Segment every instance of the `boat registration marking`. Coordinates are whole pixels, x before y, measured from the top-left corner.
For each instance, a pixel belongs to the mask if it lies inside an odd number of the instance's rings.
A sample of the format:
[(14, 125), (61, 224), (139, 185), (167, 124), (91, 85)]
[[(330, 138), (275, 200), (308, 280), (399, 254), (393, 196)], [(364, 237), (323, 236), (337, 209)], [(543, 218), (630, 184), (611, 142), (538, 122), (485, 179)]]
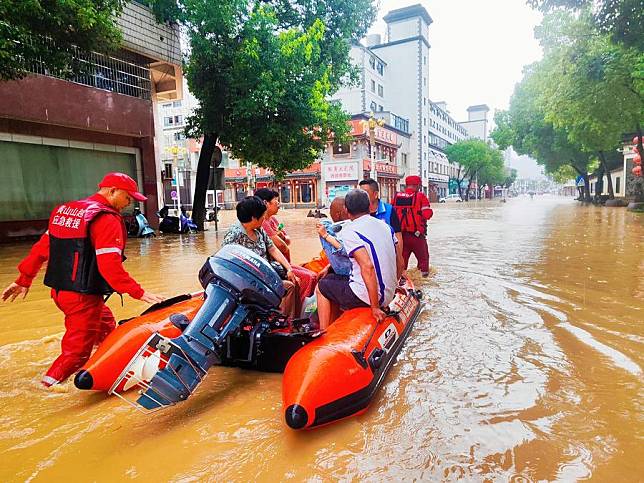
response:
[(391, 323), (383, 332), (378, 339), (381, 348), (387, 352), (389, 351), (398, 337), (398, 333), (395, 324)]

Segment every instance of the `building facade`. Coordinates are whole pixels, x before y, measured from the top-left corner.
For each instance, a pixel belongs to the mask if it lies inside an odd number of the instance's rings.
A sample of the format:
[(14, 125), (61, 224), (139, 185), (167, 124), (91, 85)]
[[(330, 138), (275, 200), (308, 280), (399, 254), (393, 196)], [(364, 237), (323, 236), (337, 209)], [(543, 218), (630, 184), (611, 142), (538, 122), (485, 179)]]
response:
[(418, 175), (422, 177), (424, 187), (428, 187), (429, 177), (428, 165), (430, 154), (428, 131), (430, 101), (429, 96), (429, 29), (432, 19), (425, 8), (419, 4), (390, 11), (384, 17), (386, 28), (385, 42), (377, 43), (377, 37), (370, 41), (369, 50), (386, 62), (386, 107), (409, 121), (409, 131), (412, 135), (410, 139), (410, 157), (408, 169), (403, 175)]
[(430, 106), (428, 134), (430, 149), (428, 167), (428, 176), (430, 201), (437, 201), (448, 194), (458, 193), (458, 182), (457, 178), (458, 164), (450, 164), (444, 150), (447, 146), (470, 137), (469, 131), (450, 115), (445, 102), (431, 102)]
[(110, 56), (77, 50), (76, 56), (90, 66), (89, 71), (70, 80), (55, 77), (36, 61), (30, 68), (32, 74), (21, 80), (0, 83), (0, 97), (5, 100), (0, 106), (0, 154), (4, 169), (0, 181), (0, 239), (7, 240), (39, 235), (46, 229), (48, 216), (54, 206), (66, 200), (84, 197), (94, 192), (100, 179), (109, 171), (120, 171), (130, 174), (149, 198), (142, 206), (153, 224), (158, 206), (160, 164), (156, 157), (154, 104), (164, 99), (177, 99), (181, 97), (182, 74), (178, 27), (157, 23), (152, 12), (145, 6), (133, 2), (127, 4), (118, 22), (123, 32), (123, 45), (119, 51)]
[(486, 104), (467, 107), (468, 116), (468, 120), (460, 123), (469, 133), (470, 137), (480, 139), (486, 142), (489, 140), (489, 123), (487, 116), (490, 109)]

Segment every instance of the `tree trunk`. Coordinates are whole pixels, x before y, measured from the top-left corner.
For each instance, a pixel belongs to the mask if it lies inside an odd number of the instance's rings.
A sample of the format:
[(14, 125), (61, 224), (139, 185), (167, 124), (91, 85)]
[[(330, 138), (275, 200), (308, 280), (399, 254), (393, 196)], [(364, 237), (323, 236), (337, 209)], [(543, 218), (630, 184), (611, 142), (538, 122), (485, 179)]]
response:
[(599, 155), (603, 168), (603, 169), (606, 174), (607, 178), (609, 195), (609, 199), (613, 200), (615, 198), (613, 186), (612, 181), (611, 173), (605, 159), (604, 153), (603, 151), (599, 151)]
[(195, 190), (193, 204), (192, 218), (199, 230), (204, 231), (204, 223), (206, 216), (205, 204), (211, 168), (213, 154), (215, 149), (217, 137), (216, 133), (209, 133), (204, 135), (204, 138), (199, 158), (195, 183)]

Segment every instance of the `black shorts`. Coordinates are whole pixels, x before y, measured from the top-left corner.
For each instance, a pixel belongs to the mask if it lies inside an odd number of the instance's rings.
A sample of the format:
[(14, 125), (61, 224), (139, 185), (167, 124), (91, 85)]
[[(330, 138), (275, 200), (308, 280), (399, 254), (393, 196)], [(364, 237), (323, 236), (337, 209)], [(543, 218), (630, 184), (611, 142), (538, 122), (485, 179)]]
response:
[(320, 291), (326, 298), (339, 305), (342, 310), (348, 310), (354, 308), (371, 306), (357, 296), (352, 291), (349, 284), (349, 277), (336, 274), (329, 274), (317, 282)]

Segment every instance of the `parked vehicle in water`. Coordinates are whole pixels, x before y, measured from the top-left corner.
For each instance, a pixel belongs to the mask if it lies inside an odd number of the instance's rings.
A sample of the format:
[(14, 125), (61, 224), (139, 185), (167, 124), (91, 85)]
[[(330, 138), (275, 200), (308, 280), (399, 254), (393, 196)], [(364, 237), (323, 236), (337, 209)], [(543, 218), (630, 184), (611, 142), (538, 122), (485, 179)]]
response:
[(127, 232), (129, 237), (137, 237), (144, 238), (156, 236), (155, 232), (150, 226), (145, 216), (138, 207), (134, 207), (133, 217), (127, 224)]
[(161, 219), (159, 230), (164, 233), (188, 233), (197, 231), (197, 225), (188, 217), (184, 208), (181, 208), (181, 213), (179, 217), (169, 215), (169, 208), (165, 205), (158, 213), (158, 215)]
[(456, 193), (457, 194), (450, 194), (446, 196), (439, 199), (439, 203), (454, 202), (462, 202), (460, 195)]

